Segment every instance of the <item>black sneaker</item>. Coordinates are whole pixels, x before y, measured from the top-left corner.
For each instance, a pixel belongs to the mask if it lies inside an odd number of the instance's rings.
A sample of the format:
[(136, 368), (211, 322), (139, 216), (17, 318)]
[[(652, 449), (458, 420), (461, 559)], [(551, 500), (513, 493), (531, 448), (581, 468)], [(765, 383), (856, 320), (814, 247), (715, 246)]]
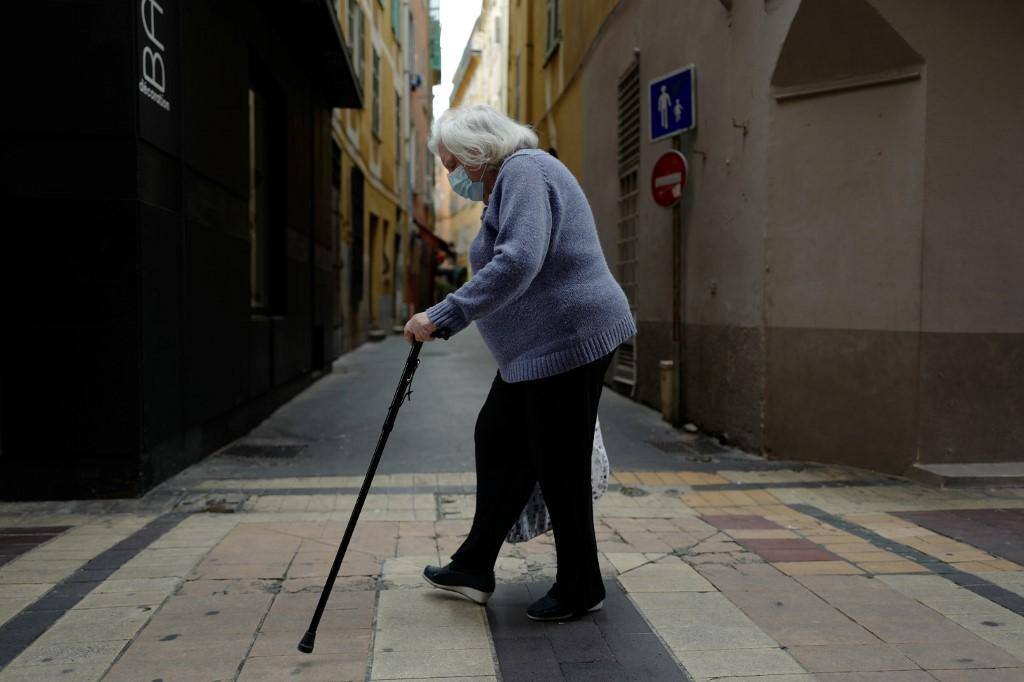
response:
[(580, 611), (575, 611), (556, 598), (548, 594), (531, 604), (527, 610), (527, 616), (531, 619), (539, 621), (560, 621), (577, 619), (586, 613), (600, 610), (603, 606), (603, 599), (587, 609)]
[(426, 566), (423, 574), (425, 579), (432, 585), (438, 588), (458, 593), (479, 604), (485, 604), (495, 590), (495, 577), (493, 572), (485, 574), (473, 573), (457, 570), (453, 561), (442, 567), (430, 565)]

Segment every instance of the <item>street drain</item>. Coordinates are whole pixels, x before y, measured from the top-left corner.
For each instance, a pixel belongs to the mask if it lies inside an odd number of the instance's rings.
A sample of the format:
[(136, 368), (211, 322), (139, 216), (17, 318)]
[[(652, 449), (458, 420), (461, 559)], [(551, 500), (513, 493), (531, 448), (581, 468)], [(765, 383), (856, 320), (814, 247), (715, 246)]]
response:
[(175, 505), (174, 511), (189, 513), (234, 513), (240, 511), (247, 499), (246, 495), (239, 493), (229, 493), (227, 494), (198, 494), (185, 497)]
[(266, 458), (281, 459), (294, 457), (305, 448), (306, 444), (274, 444), (252, 443), (240, 443), (231, 446), (220, 453), (226, 456), (249, 458)]

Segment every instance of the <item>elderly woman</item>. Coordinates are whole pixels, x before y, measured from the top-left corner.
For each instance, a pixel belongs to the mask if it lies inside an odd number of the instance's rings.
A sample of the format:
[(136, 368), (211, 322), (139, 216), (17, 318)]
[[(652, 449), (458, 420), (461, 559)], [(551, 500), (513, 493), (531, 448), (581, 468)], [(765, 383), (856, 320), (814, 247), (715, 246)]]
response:
[(404, 328), (407, 341), (433, 342), (432, 331), (444, 327), (454, 334), (474, 322), (499, 367), (476, 421), (474, 436), (477, 485), (475, 514), (469, 535), (444, 567), (427, 566), (423, 574), (429, 583), (484, 604), (495, 590), (494, 565), (507, 532), (520, 515), (538, 480), (550, 514), (556, 547), (557, 570), (555, 583), (544, 597), (530, 605), (526, 614), (534, 620), (567, 620), (602, 607), (605, 593), (598, 562), (591, 491), (591, 459), (597, 411), (605, 374), (617, 347), (637, 332), (626, 296), (607, 266), (588, 201), (572, 173), (556, 157), (538, 149), (536, 133), (487, 105), (475, 105), (447, 111), (435, 122), (429, 145), (445, 166), (452, 189), (461, 196), (485, 203), (481, 226), (468, 251), (473, 274), (470, 280), (432, 307), (411, 317)]

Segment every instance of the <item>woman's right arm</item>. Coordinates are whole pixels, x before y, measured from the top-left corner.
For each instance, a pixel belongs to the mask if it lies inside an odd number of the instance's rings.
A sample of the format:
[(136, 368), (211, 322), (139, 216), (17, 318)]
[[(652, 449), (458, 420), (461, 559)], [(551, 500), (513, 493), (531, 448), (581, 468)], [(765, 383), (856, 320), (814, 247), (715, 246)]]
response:
[(470, 322), (497, 310), (522, 294), (537, 275), (546, 257), (552, 230), (552, 215), (547, 183), (542, 166), (529, 156), (519, 156), (508, 160), (502, 170), (502, 186), (498, 215), (498, 227), (492, 259), (457, 290), (448, 294), (444, 299), (425, 311), (431, 322), (454, 333), (468, 326)]

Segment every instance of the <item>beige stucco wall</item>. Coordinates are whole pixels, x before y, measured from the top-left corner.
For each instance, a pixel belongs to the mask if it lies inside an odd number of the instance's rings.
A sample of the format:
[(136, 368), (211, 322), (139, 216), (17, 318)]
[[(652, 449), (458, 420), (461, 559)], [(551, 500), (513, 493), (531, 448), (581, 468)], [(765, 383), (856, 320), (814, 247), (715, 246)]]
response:
[[(616, 81), (639, 47), (643, 107), (638, 322), (639, 400), (658, 405), (657, 360), (671, 358), (671, 212), (653, 205), (648, 187), (653, 163), (670, 142), (647, 143), (646, 85), (650, 79), (690, 63), (696, 64), (698, 127), (682, 139), (691, 172), (682, 210), (686, 241), (686, 415), (707, 430), (727, 433), (733, 442), (776, 456), (843, 462), (900, 472), (915, 461), (1019, 460), (1023, 449), (1024, 371), (1024, 242), (1017, 227), (1024, 204), (1019, 118), (1024, 4), (1009, 2), (802, 0), (755, 3), (673, 2), (623, 3), (595, 45), (582, 77), (583, 183), (593, 206), (610, 264), (614, 266), (616, 230)], [(784, 51), (790, 50), (776, 80), (812, 90), (828, 78), (876, 78), (886, 82), (777, 100), (771, 80)], [(850, 65), (837, 55), (835, 25), (854, 40)]]
[(878, 0), (877, 7), (899, 32), (927, 58), (927, 110), (924, 158), (925, 189), (921, 251), (921, 320), (918, 421), (920, 458), (925, 461), (1022, 460), (1024, 453), (1024, 312), (1024, 242), (1020, 227), (1024, 204), (1024, 135), (1020, 112), (1024, 110), (1024, 40), (1024, 4), (1008, 0), (963, 3), (956, 0)]

